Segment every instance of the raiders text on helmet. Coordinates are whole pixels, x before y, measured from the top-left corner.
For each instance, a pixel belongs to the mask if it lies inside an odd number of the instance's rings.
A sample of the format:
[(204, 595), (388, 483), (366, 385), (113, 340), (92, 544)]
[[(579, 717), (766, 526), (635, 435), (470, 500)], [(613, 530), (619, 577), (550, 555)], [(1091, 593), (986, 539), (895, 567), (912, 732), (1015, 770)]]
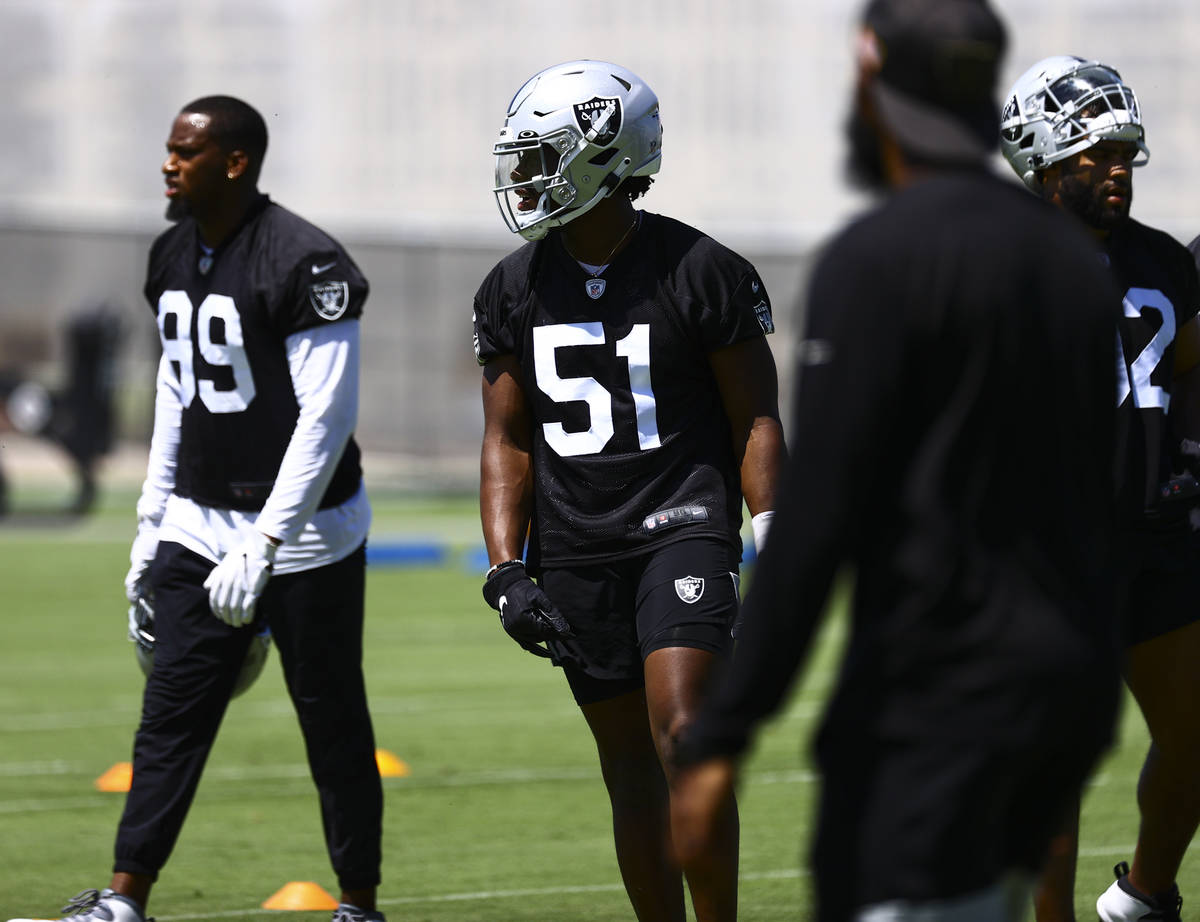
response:
[(1132, 89), (1124, 84), (1117, 71), (1099, 62), (1072, 56), (1055, 56), (1040, 61), (1022, 75), (1007, 95), (1001, 115), (1001, 148), (1009, 163), (1030, 189), (1038, 189), (1037, 172), (1051, 164), (1074, 155), (1102, 141), (1111, 140), (1137, 143), (1142, 156), (1132, 165), (1143, 166), (1149, 157), (1137, 99)]
[(535, 75), (520, 88), (509, 105), (505, 123), (492, 150), (497, 158), (494, 194), (509, 229), (532, 241), (542, 238), (551, 227), (560, 226), (587, 212), (629, 176), (649, 176), (660, 169), (662, 131), (657, 96), (637, 75), (618, 65), (597, 61), (579, 60), (551, 67)]

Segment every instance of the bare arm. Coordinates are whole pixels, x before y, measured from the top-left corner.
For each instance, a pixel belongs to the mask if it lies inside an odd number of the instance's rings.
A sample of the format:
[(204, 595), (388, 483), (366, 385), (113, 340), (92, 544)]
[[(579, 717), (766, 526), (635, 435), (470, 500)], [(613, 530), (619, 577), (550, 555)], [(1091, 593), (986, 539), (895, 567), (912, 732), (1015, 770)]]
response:
[(709, 357), (730, 423), (735, 455), (739, 463), (742, 490), (751, 516), (774, 509), (776, 488), (786, 459), (786, 449), (778, 408), (778, 380), (773, 356), (765, 338), (756, 337), (719, 350)]
[(480, 512), (485, 545), (491, 565), (522, 557), (531, 514), (533, 489), (531, 449), (531, 418), (521, 382), (520, 369), (514, 356), (502, 356), (489, 363), (483, 370), (482, 393), (484, 412), (484, 431), (481, 453)]

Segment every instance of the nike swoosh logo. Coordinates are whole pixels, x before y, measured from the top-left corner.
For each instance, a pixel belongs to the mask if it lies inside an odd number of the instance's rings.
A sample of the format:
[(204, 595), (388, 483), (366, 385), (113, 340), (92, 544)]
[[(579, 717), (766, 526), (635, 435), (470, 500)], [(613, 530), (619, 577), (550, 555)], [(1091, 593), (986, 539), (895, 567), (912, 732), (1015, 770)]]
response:
[(336, 260), (324, 265), (320, 265), (312, 264), (311, 271), (313, 275), (320, 274), (334, 267), (337, 264)]

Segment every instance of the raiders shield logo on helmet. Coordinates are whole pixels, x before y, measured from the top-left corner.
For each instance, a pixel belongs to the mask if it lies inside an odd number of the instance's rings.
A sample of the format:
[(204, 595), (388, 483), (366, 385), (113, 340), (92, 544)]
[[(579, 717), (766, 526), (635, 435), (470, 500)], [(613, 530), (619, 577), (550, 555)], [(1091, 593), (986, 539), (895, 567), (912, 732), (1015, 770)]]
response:
[(674, 581), (674, 585), (679, 598), (686, 604), (693, 604), (699, 600), (703, 594), (705, 582), (703, 578), (694, 577), (689, 575)]
[(620, 100), (615, 97), (594, 97), (588, 101), (575, 104), (573, 108), (576, 121), (589, 143), (597, 147), (607, 146), (615, 140), (620, 130), (622, 121), (622, 112)]
[(348, 283), (344, 281), (337, 282), (322, 282), (311, 285), (309, 292), (309, 300), (317, 314), (325, 320), (333, 321), (341, 317), (348, 307), (349, 295)]
[(1021, 124), (1009, 124), (1015, 121), (1020, 113), (1018, 97), (1014, 95), (1009, 97), (1003, 108), (1000, 119), (1003, 137), (1010, 142), (1014, 142), (1019, 139), (1021, 132)]

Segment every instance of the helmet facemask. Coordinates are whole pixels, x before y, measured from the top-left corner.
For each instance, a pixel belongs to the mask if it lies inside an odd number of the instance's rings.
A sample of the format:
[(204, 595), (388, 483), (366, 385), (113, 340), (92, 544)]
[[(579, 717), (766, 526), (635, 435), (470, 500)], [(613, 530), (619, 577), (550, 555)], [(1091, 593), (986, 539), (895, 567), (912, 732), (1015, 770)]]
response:
[[(577, 191), (563, 174), (561, 170), (577, 152), (581, 138), (578, 133), (567, 127), (543, 136), (527, 130), (514, 139), (506, 139), (507, 127), (492, 149), (496, 159), (494, 193), (502, 216), (512, 232), (521, 232), (530, 239), (538, 239), (546, 233), (551, 221), (569, 209), (577, 196)], [(536, 226), (542, 229), (535, 237), (527, 234)]]
[(1050, 123), (1055, 149), (1053, 153), (1033, 156), (1031, 166), (1037, 169), (1067, 158), (1102, 141), (1109, 140), (1138, 143), (1143, 158), (1134, 162), (1135, 167), (1144, 164), (1148, 158), (1136, 95), (1111, 69), (1097, 64), (1074, 72), (1059, 79), (1046, 88), (1042, 103), (1045, 116)]

